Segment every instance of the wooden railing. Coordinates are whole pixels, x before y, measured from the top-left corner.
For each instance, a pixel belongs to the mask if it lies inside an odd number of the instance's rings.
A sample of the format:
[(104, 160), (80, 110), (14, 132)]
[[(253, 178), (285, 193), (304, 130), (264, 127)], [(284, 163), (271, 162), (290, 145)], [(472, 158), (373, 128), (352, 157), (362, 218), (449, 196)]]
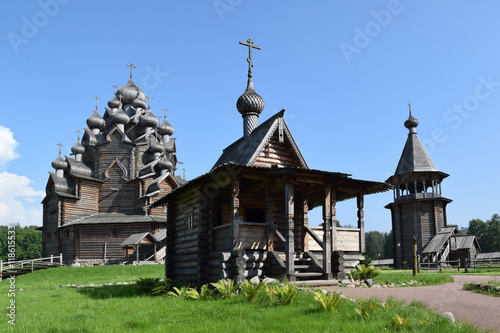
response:
[(281, 243), (285, 249), (286, 247), (286, 240), (284, 236), (280, 233), (272, 223), (268, 222), (265, 224), (267, 224), (268, 230), (272, 231), (273, 233)]
[(50, 257), (34, 259), (15, 261), (10, 261), (4, 262), (0, 260), (0, 281), (2, 280), (2, 276), (6, 273), (12, 272), (23, 271), (25, 272), (30, 271), (32, 272), (40, 268), (44, 268), (56, 266), (63, 266), (63, 257), (62, 252), (59, 256), (55, 256), (51, 255)]
[(304, 228), (307, 234), (309, 234), (312, 238), (319, 246), (322, 250), (324, 247), (323, 242), (317, 234), (307, 225), (305, 225)]

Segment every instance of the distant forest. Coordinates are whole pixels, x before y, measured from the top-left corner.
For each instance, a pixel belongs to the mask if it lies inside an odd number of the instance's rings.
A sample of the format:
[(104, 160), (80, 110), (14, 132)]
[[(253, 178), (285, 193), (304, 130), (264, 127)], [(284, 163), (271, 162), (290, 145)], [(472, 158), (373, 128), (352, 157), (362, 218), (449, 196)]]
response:
[[(469, 221), (468, 227), (463, 227), (459, 229), (458, 235), (475, 235), (483, 253), (490, 252), (500, 252), (500, 216), (497, 214), (493, 214), (492, 218), (485, 222), (479, 219), (473, 219)], [(393, 259), (393, 244), (392, 231), (388, 232), (370, 231), (365, 233), (366, 251), (365, 255), (371, 259)]]
[[(15, 231), (15, 238), (10, 239), (11, 243), (9, 244), (13, 245), (12, 240), (15, 240), (15, 260), (23, 260), (40, 258), (42, 253), (42, 231), (36, 230), (37, 226), (31, 226), (21, 227), (18, 225), (13, 229), (9, 229)], [(0, 260), (5, 262), (8, 261), (9, 241), (8, 236), (13, 236), (12, 232), (9, 235), (7, 226), (0, 226)]]

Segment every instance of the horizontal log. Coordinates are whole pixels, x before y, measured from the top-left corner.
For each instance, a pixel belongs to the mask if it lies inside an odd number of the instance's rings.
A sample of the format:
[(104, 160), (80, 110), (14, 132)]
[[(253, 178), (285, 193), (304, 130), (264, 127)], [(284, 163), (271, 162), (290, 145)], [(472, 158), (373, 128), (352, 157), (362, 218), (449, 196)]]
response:
[(256, 269), (263, 269), (265, 265), (265, 263), (263, 262), (247, 262), (245, 267), (247, 270)]

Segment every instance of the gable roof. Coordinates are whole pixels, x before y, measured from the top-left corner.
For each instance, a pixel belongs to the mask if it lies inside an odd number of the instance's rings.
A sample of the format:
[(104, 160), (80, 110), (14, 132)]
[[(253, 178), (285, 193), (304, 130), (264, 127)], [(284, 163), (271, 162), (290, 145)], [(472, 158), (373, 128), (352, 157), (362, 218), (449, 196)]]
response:
[(260, 154), (264, 149), (277, 129), (281, 126), (283, 127), (283, 131), (290, 142), (294, 152), (299, 160), (302, 167), (307, 169), (309, 168), (290, 131), (283, 118), (285, 110), (284, 109), (271, 117), (255, 129), (247, 138), (243, 137), (233, 143), (223, 150), (223, 153), (213, 167), (213, 168), (228, 163), (233, 163), (246, 166), (252, 166)]
[(396, 169), (395, 174), (396, 175), (407, 173), (429, 171), (433, 171), (437, 172), (439, 171), (430, 157), (422, 143), (418, 137), (417, 133), (409, 133), (407, 140), (399, 161), (398, 165)]
[(159, 242), (158, 241), (154, 235), (153, 235), (149, 232), (144, 232), (140, 233), (137, 233), (130, 236), (124, 241), (121, 244), (122, 247), (128, 246), (135, 245), (142, 242), (144, 238), (149, 237), (151, 242), (155, 243)]
[(422, 252), (423, 253), (433, 253), (441, 251), (442, 248), (445, 244), (450, 238), (450, 237), (456, 233), (457, 229), (455, 226), (450, 226), (448, 227), (443, 227), (439, 232), (439, 233), (434, 236), (425, 247)]
[(467, 235), (465, 236), (457, 236), (455, 242), (454, 247), (453, 245), (452, 250), (469, 249), (476, 247), (480, 249), (479, 245), (477, 241), (476, 236), (472, 235)]
[(116, 213), (94, 213), (94, 214), (78, 218), (75, 219), (61, 226), (61, 227), (65, 227), (70, 225), (93, 224), (108, 224), (131, 223), (136, 223), (159, 222), (165, 222), (165, 217), (154, 216), (152, 215), (147, 215)]

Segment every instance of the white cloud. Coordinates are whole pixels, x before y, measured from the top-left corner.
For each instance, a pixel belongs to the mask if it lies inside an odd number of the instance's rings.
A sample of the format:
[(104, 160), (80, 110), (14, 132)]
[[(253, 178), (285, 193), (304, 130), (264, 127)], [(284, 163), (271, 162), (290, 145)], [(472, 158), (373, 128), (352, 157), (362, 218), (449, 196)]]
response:
[(26, 177), (6, 172), (0, 173), (0, 225), (9, 225), (18, 223), (22, 226), (31, 225), (42, 225), (42, 210), (40, 202), (44, 195), (44, 191), (37, 191), (30, 187), (31, 180)]
[(18, 146), (18, 142), (14, 139), (12, 131), (10, 129), (0, 125), (0, 166), (4, 166), (8, 162), (19, 157), (19, 155), (16, 151), (16, 147)]

